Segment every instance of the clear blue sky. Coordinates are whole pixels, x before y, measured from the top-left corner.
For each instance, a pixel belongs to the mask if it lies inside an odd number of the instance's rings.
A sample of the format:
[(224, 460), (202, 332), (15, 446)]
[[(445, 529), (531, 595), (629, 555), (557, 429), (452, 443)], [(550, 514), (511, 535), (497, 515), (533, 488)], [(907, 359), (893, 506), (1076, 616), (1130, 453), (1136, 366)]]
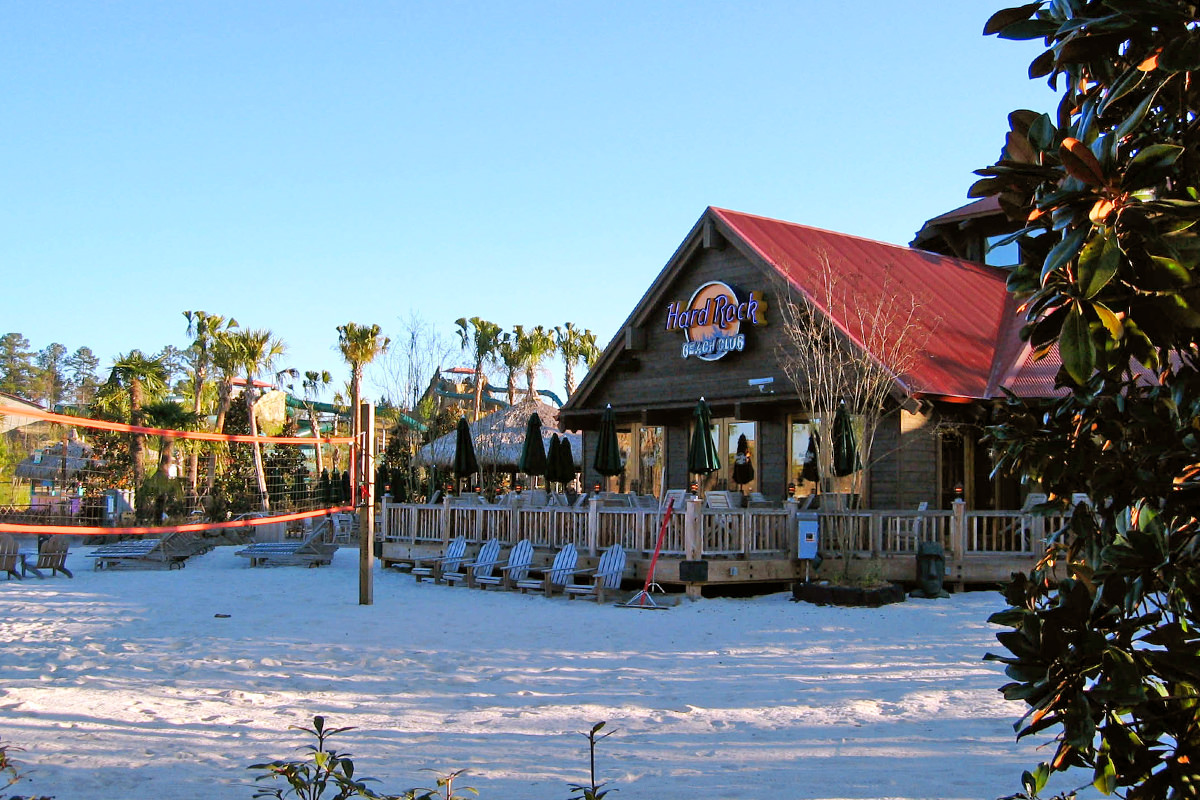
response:
[(0, 268), (0, 332), (21, 331), (37, 350), (52, 342), (93, 347), (106, 371), (117, 352), (187, 345), (183, 309), (201, 309), (272, 330), (290, 344), (290, 365), (345, 372), (334, 350), (338, 323), (377, 323), (393, 335), (413, 310), (451, 336), (454, 318), (479, 315), (505, 326), (577, 323), (606, 343), (708, 204), (904, 244), (925, 219), (962, 204), (974, 170), (996, 160), (1010, 109), (1050, 110), (1056, 102), (1043, 81), (1029, 81), (1025, 71), (1039, 46), (981, 37), (983, 23), (1004, 2), (639, 2), (635, 3), (239, 2), (9, 2), (0, 4)]

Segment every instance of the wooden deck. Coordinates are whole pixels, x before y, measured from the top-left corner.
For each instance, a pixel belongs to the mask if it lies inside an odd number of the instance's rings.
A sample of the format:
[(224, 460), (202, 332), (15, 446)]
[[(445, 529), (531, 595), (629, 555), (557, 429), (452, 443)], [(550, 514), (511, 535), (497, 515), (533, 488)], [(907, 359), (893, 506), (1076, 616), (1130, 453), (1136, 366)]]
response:
[[(1014, 572), (1028, 570), (1042, 553), (1045, 537), (1064, 526), (1067, 517), (1036, 515), (1015, 511), (969, 511), (959, 502), (953, 510), (805, 512), (792, 502), (775, 509), (708, 510), (698, 501), (689, 501), (670, 518), (655, 575), (658, 583), (683, 585), (696, 597), (704, 585), (795, 581), (804, 577), (808, 563), (797, 558), (798, 520), (817, 518), (819, 534), (818, 547), (824, 562), (819, 571), (807, 570), (814, 577), (841, 573), (841, 552), (850, 553), (850, 573), (874, 570), (887, 580), (914, 582), (916, 577), (916, 550), (921, 541), (941, 542), (946, 558), (946, 583), (954, 586), (1003, 582)], [(526, 537), (535, 545), (535, 561), (548, 562), (563, 544), (573, 543), (581, 555), (581, 567), (594, 565), (601, 551), (618, 542), (628, 554), (629, 583), (642, 583), (653, 554), (663, 515), (657, 508), (612, 508), (595, 501), (583, 508), (456, 505), (385, 504), (381, 517), (381, 560), (385, 568), (438, 554), (453, 539), (462, 535), (476, 547), (492, 537), (509, 546)]]

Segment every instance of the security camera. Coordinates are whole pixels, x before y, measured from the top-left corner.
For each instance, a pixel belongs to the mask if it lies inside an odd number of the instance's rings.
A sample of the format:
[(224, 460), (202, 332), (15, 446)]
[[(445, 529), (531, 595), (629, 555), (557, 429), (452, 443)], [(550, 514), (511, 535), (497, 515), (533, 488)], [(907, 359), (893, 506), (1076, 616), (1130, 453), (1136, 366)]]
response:
[(748, 379), (748, 385), (762, 388), (771, 385), (774, 381), (774, 377), (766, 377), (762, 378), (754, 378)]

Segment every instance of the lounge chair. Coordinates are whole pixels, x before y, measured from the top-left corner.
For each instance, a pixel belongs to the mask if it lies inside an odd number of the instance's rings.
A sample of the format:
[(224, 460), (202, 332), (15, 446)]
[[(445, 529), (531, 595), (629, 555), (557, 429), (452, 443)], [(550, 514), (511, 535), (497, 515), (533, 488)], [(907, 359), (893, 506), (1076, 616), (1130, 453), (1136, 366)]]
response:
[(449, 542), (444, 555), (430, 559), (415, 559), (411, 573), (419, 584), (424, 578), (430, 578), (439, 583), (444, 572), (457, 572), (460, 563), (466, 560), (466, 540), (465, 536), (460, 536)]
[(177, 537), (179, 533), (171, 532), (160, 538), (146, 538), (127, 540), (100, 546), (87, 556), (94, 559), (94, 570), (121, 568), (154, 568), (181, 569), (186, 565), (186, 561), (194, 552), (191, 547), (182, 547), (171, 543), (172, 538)]
[(4, 573), (7, 579), (15, 578), (19, 580), (24, 579), (21, 570), (22, 559), (17, 541), (9, 534), (0, 534), (0, 573)]
[(248, 558), (250, 567), (269, 565), (317, 567), (330, 564), (338, 548), (337, 544), (324, 541), (325, 534), (331, 529), (331, 522), (324, 521), (316, 526), (303, 541), (277, 542), (256, 542), (241, 550), (235, 555)]
[(49, 571), (51, 577), (55, 572), (60, 572), (69, 578), (73, 578), (73, 573), (65, 566), (66, 558), (69, 552), (69, 543), (65, 537), (60, 535), (50, 537), (42, 546), (38, 554), (35, 572), (39, 574)]
[(575, 571), (578, 557), (574, 544), (568, 543), (559, 551), (550, 567), (546, 569), (536, 570), (531, 569), (531, 573), (536, 572), (541, 574), (538, 578), (530, 577), (512, 582), (515, 589), (523, 593), (527, 591), (539, 591), (548, 596), (553, 595), (557, 589), (563, 588), (570, 582)]
[(626, 555), (621, 544), (614, 544), (603, 553), (595, 570), (577, 570), (574, 575), (588, 575), (591, 579), (585, 583), (572, 582), (564, 585), (564, 592), (570, 600), (580, 596), (591, 596), (599, 603), (604, 601), (606, 593), (619, 590), (626, 564)]
[(473, 586), (480, 577), (488, 577), (492, 575), (500, 561), (501, 542), (497, 539), (489, 539), (482, 547), (474, 559), (461, 562), (455, 571), (444, 571), (441, 576), (448, 584), (453, 585), (462, 582), (469, 586)]
[(474, 577), (469, 585), (483, 589), (492, 586), (503, 588), (512, 588), (516, 581), (523, 580), (527, 577), (532, 561), (533, 546), (529, 540), (521, 540), (510, 550), (507, 564), (499, 569), (499, 575), (493, 573), (487, 575)]

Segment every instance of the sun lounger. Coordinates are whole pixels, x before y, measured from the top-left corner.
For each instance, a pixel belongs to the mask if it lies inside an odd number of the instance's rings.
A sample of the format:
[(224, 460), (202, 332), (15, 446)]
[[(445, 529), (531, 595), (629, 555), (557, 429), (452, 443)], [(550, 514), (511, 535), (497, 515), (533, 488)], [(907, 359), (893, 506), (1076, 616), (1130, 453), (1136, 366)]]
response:
[(591, 596), (598, 602), (603, 602), (606, 594), (620, 589), (626, 563), (626, 555), (621, 544), (614, 544), (603, 553), (595, 570), (576, 570), (574, 575), (588, 575), (587, 582), (571, 582), (564, 585), (564, 593), (571, 599), (582, 596)]
[(528, 577), (522, 580), (514, 581), (514, 586), (519, 592), (532, 591), (539, 591), (546, 595), (550, 596), (570, 582), (575, 571), (577, 560), (577, 552), (573, 544), (567, 543), (557, 554), (551, 566), (547, 569), (535, 570), (531, 568), (531, 573), (540, 573), (540, 577)]
[(529, 540), (521, 540), (510, 550), (507, 564), (499, 568), (500, 575), (492, 574), (481, 576), (476, 576), (469, 585), (483, 589), (492, 586), (503, 588), (512, 588), (516, 581), (523, 580), (527, 577), (532, 561), (533, 546)]
[(169, 533), (160, 538), (146, 538), (127, 540), (100, 546), (87, 557), (94, 558), (94, 570), (121, 568), (155, 568), (180, 569), (186, 565), (186, 559), (194, 553), (190, 548), (171, 544), (171, 540), (178, 533)]
[(305, 540), (298, 542), (257, 542), (237, 552), (237, 556), (248, 558), (250, 566), (298, 566), (317, 567), (330, 564), (338, 548), (337, 543), (328, 543), (324, 541), (325, 534), (330, 530), (330, 523), (323, 519), (322, 524), (316, 525)]

